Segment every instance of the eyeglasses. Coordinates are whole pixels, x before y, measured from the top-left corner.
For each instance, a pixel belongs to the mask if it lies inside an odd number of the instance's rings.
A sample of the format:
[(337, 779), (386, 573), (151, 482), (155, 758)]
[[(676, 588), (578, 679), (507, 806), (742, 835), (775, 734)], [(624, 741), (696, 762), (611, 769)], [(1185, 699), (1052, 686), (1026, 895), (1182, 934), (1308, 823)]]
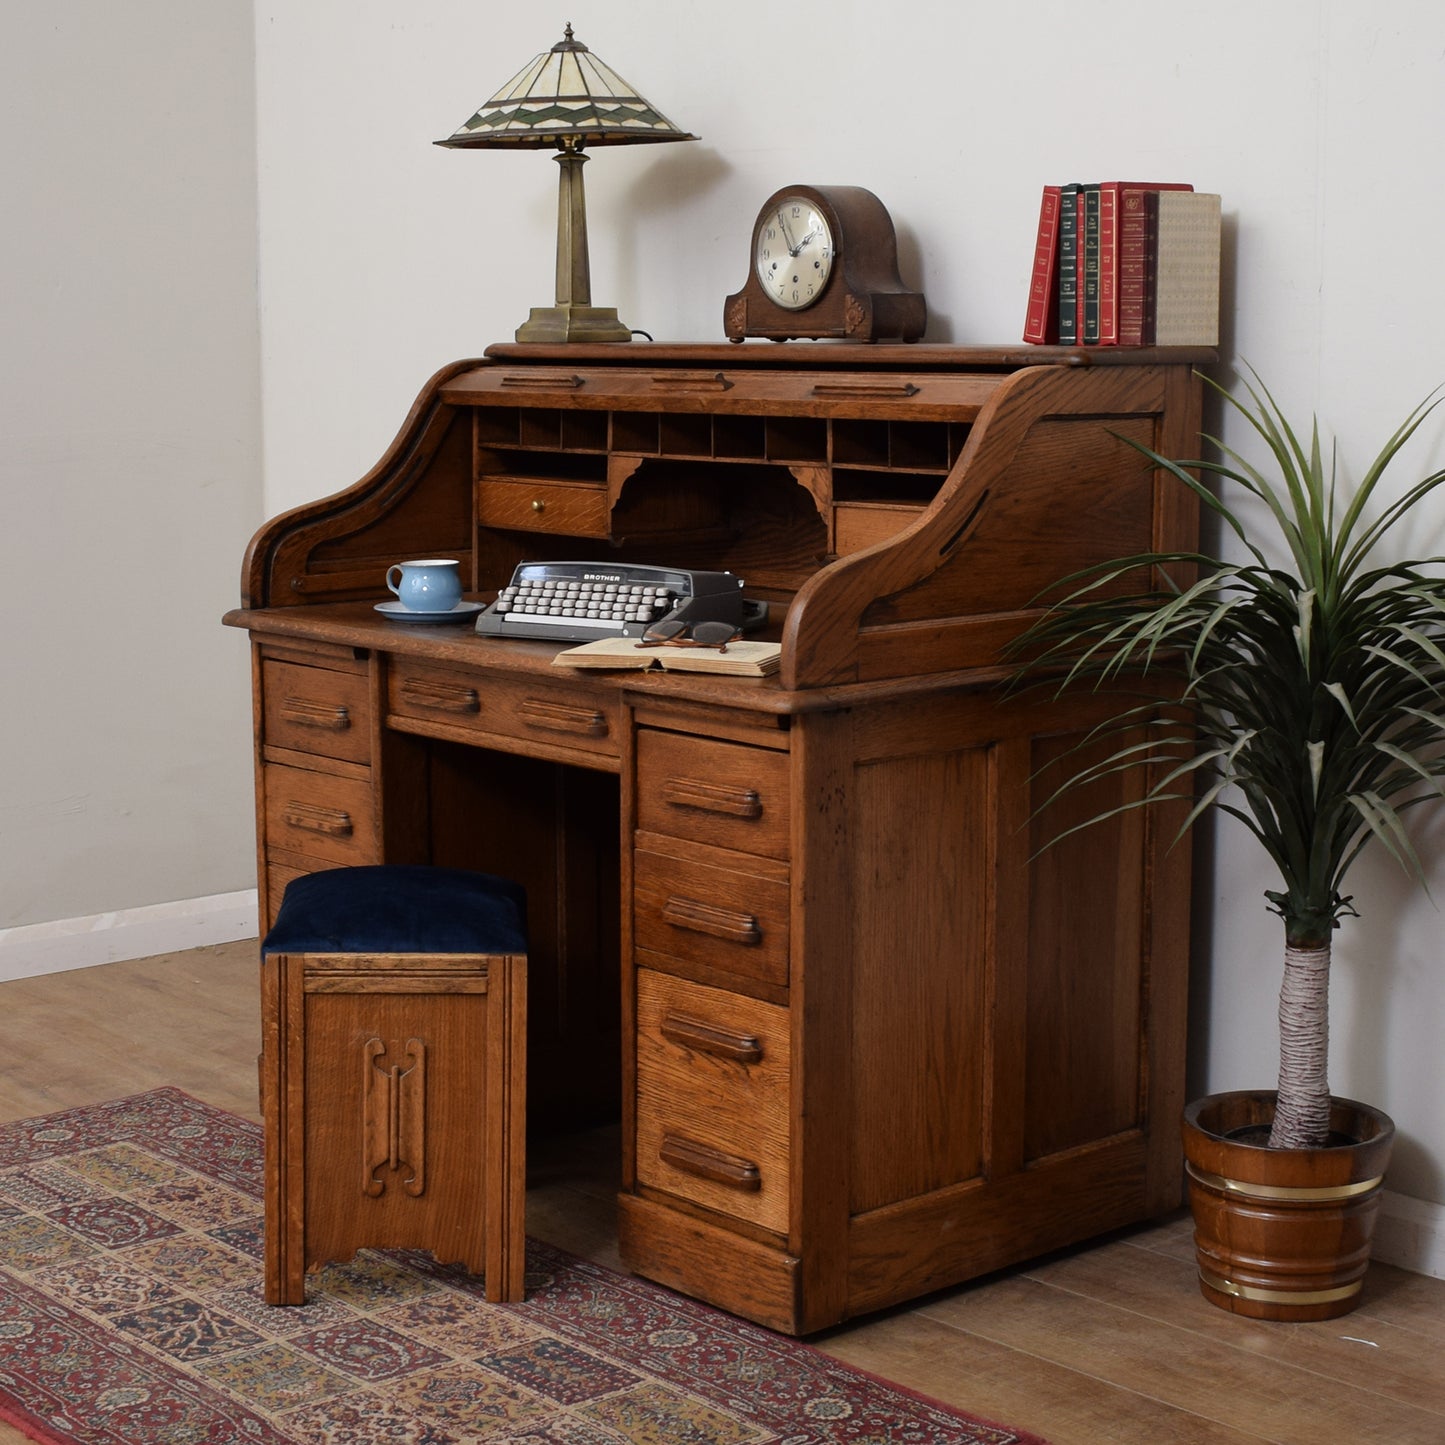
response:
[(742, 635), (742, 629), (726, 622), (718, 621), (702, 621), (692, 624), (675, 620), (656, 623), (645, 631), (642, 639), (635, 644), (638, 648), (659, 646), (712, 648), (725, 653), (728, 644)]

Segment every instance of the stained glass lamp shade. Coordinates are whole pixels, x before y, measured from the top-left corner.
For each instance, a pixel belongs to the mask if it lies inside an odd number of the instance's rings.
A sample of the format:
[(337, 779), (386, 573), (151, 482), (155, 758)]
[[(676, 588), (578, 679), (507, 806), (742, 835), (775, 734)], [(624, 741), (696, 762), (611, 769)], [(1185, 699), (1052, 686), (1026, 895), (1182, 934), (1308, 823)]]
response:
[(518, 342), (630, 341), (631, 332), (612, 308), (592, 307), (582, 171), (585, 147), (692, 140), (698, 138), (679, 129), (576, 38), (569, 23), (562, 41), (535, 58), (474, 113), (452, 136), (435, 143), (452, 148), (556, 148), (560, 166), (555, 307), (532, 308), (530, 319), (515, 332)]

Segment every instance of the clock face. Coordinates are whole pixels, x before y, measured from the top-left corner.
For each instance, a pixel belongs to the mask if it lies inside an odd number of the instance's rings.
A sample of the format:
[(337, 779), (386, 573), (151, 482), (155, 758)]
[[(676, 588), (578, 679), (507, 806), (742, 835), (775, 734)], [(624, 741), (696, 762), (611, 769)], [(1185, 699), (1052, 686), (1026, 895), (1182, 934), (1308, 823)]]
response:
[(834, 239), (827, 219), (813, 202), (797, 195), (782, 198), (768, 215), (759, 218), (754, 261), (757, 278), (765, 293), (779, 306), (789, 310), (803, 310), (821, 298), (827, 286), (834, 259)]

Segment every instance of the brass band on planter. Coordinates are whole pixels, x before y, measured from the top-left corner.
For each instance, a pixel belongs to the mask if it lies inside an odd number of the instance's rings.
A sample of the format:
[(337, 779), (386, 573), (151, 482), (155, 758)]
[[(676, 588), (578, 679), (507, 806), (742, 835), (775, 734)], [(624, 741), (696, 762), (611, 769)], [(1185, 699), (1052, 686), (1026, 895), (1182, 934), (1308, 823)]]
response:
[(1274, 1290), (1242, 1285), (1199, 1268), (1199, 1277), (1207, 1286), (1221, 1293), (1247, 1300), (1264, 1303), (1302, 1306), (1335, 1302), (1359, 1293), (1363, 1284), (1363, 1277), (1349, 1284), (1330, 1289), (1314, 1291)]
[(1234, 1180), (1198, 1169), (1191, 1163), (1186, 1161), (1186, 1171), (1191, 1178), (1203, 1186), (1227, 1193), (1264, 1200), (1297, 1201), (1335, 1201), (1356, 1198), (1377, 1189), (1383, 1182), (1383, 1175), (1356, 1183), (1332, 1186), (1310, 1187), (1274, 1186)]

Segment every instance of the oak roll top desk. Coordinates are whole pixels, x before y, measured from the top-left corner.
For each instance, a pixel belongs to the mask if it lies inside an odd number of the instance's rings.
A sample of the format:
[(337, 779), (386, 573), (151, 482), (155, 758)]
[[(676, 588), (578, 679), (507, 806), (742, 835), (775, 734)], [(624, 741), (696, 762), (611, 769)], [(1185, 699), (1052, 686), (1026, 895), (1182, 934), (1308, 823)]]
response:
[[(534, 1128), (566, 1128), (621, 1118), (620, 1248), (634, 1271), (779, 1330), (804, 1334), (1179, 1205), (1190, 863), (1174, 819), (1135, 809), (1041, 849), (1064, 826), (1127, 798), (1123, 780), (1034, 813), (1054, 785), (1044, 768), (1106, 714), (1107, 700), (1004, 690), (999, 648), (1033, 617), (1039, 591), (1077, 566), (1138, 550), (1192, 547), (1198, 518), (1187, 490), (1146, 466), (1130, 440), (1178, 457), (1197, 454), (1202, 352), (813, 344), (497, 346), (430, 379), (379, 465), (353, 486), (269, 522), (244, 559), (243, 605), (224, 619), (252, 634), (262, 927), (293, 875), (352, 862), (411, 862), (481, 868), (525, 883), (531, 924), (528, 1112)], [(523, 559), (594, 559), (733, 570), (769, 608), (783, 663), (775, 678), (568, 670), (551, 665), (559, 644), (479, 637), (469, 625), (400, 625), (375, 611), (390, 563), (419, 555), (460, 557), (469, 597), (489, 599)]]

